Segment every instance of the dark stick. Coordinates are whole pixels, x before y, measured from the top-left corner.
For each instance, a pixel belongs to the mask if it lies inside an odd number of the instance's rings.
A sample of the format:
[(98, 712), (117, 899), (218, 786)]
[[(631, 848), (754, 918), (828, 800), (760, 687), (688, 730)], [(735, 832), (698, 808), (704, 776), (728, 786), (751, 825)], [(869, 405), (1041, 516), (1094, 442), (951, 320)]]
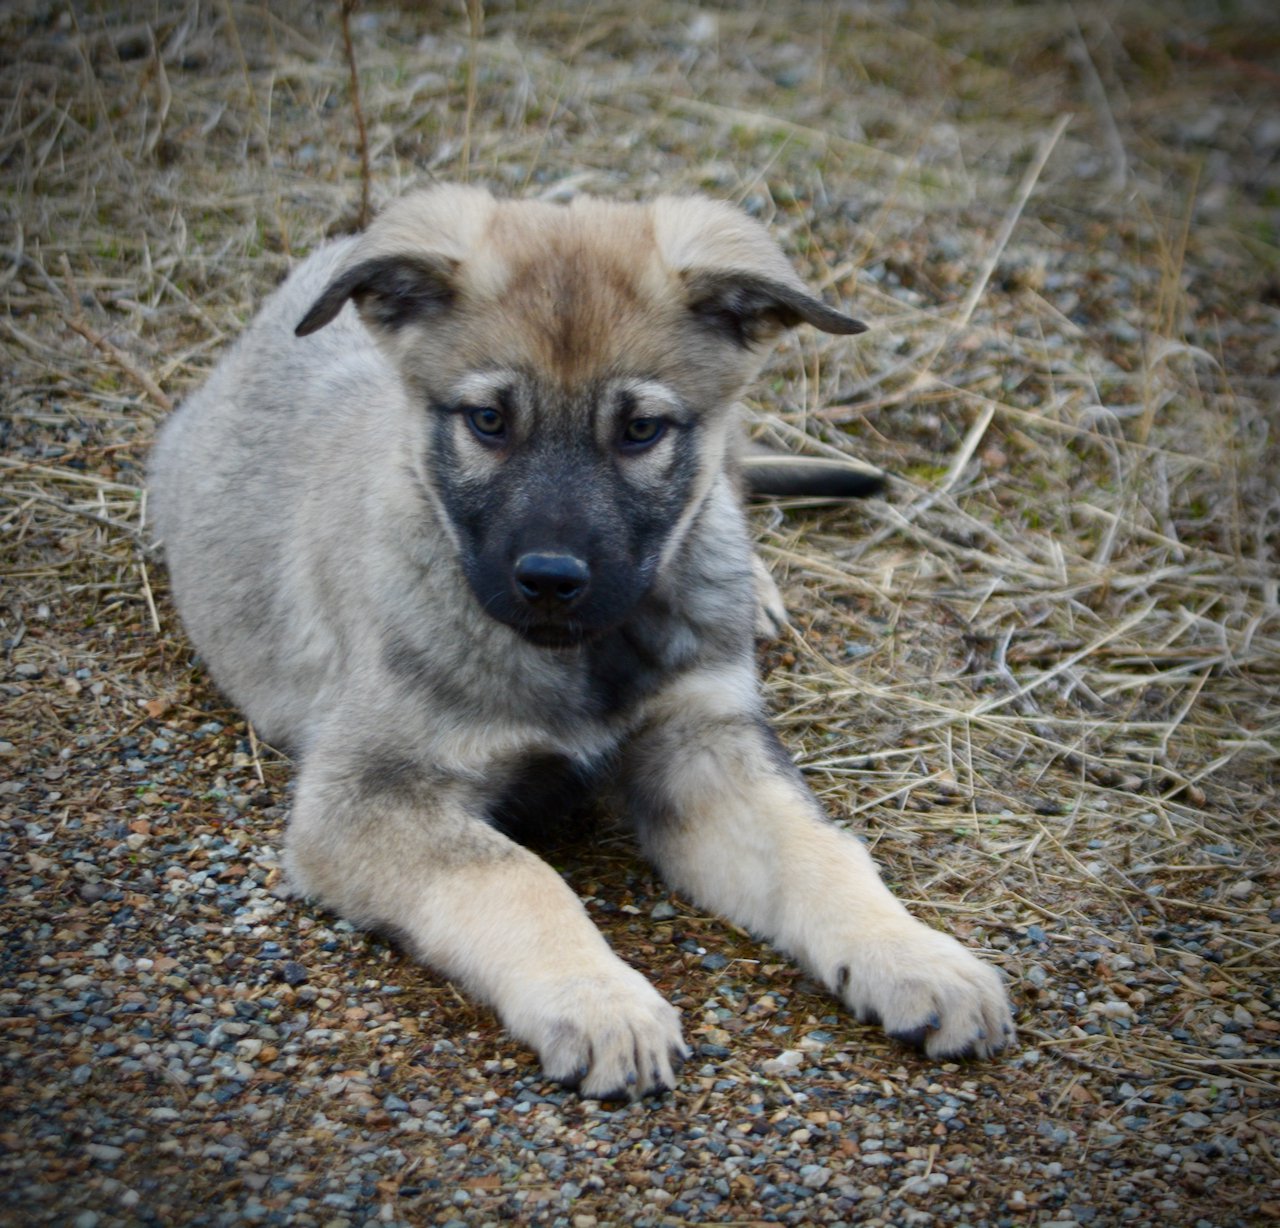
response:
[(366, 227), (369, 216), (370, 182), (371, 178), (367, 132), (361, 104), (357, 65), (350, 30), (350, 16), (359, 0), (341, 0), (340, 9), (342, 33), (350, 73), (352, 102), (358, 131), (361, 172), (361, 202), (357, 222), (359, 228)]

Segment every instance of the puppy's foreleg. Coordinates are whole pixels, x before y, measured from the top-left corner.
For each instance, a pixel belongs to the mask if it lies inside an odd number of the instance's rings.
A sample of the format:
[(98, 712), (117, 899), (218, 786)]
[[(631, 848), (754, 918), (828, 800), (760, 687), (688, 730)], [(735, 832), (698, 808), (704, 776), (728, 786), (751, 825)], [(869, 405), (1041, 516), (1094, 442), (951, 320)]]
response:
[(674, 1067), (685, 1054), (677, 1013), (639, 974), (615, 956), (573, 892), (550, 866), (491, 827), (473, 785), (420, 771), (406, 763), (370, 760), (363, 765), (326, 757), (321, 750), (304, 763), (287, 837), (286, 865), (294, 885), (356, 923), (391, 930), (421, 960), (492, 1005), (510, 1032), (536, 1050), (549, 1078), (578, 1085), (587, 1096), (639, 1095), (675, 1085)]
[(665, 693), (627, 752), (624, 788), (644, 846), (669, 883), (694, 900), (769, 939), (791, 953), (862, 1019), (878, 1020), (891, 1035), (923, 1047), (930, 1056), (989, 1055), (1006, 1046), (1014, 1031), (1000, 975), (950, 937), (915, 920), (885, 887), (864, 844), (828, 821), (774, 734), (749, 700), (745, 683), (714, 674), (687, 678)]
[(755, 633), (759, 639), (774, 639), (779, 637), (788, 624), (786, 608), (780, 591), (767, 567), (758, 555), (753, 554), (751, 558), (752, 582), (756, 602)]

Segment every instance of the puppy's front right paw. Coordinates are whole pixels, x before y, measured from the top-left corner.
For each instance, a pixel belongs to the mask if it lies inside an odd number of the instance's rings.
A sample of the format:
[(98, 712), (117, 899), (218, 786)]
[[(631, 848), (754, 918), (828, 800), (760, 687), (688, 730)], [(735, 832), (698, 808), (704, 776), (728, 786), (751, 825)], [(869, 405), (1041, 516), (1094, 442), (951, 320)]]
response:
[(521, 1027), (512, 1026), (538, 1052), (545, 1074), (551, 1079), (578, 1088), (584, 1097), (602, 1099), (634, 1099), (675, 1087), (677, 1068), (690, 1053), (682, 1038), (678, 1013), (639, 973), (620, 963), (617, 976), (568, 977), (554, 985)]

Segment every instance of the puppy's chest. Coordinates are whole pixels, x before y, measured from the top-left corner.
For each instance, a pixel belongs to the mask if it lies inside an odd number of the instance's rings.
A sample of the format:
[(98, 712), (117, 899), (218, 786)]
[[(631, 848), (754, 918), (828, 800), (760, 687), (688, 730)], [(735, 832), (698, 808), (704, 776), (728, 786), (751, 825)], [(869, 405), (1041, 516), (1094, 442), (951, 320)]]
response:
[(701, 660), (702, 638), (687, 619), (669, 608), (648, 605), (621, 626), (561, 657), (557, 655), (520, 672), (520, 679), (511, 678), (507, 694), (508, 702), (523, 705), (523, 718), (572, 743), (588, 746), (602, 735), (607, 739), (623, 737), (647, 699), (660, 691), (665, 684)]
[(589, 729), (616, 731), (627, 724), (627, 716), (665, 683), (700, 659), (704, 638), (690, 618), (675, 605), (648, 598), (625, 624), (572, 650), (534, 647), (476, 611), (467, 628), (450, 628), (444, 633), (390, 626), (382, 634), (379, 656), (386, 678), (410, 704), (435, 719), (478, 726), (489, 724), (540, 726), (559, 740), (585, 734), (584, 745), (595, 740)]
[(613, 769), (615, 756), (606, 753), (589, 759), (572, 759), (563, 754), (537, 751), (512, 758), (496, 771), (487, 810), (491, 822), (512, 837), (523, 842), (545, 842), (588, 823), (591, 817), (590, 808), (599, 796)]
[(581, 678), (582, 696), (587, 712), (596, 719), (611, 720), (623, 717), (660, 689), (665, 682), (693, 664), (699, 658), (701, 639), (689, 621), (666, 609), (646, 609), (618, 629), (590, 643), (585, 649)]

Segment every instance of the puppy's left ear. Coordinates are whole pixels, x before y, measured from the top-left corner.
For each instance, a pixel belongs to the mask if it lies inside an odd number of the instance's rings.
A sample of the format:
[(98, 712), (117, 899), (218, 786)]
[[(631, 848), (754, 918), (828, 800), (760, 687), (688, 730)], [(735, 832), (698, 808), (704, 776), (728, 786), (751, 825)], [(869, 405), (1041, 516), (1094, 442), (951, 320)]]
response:
[(784, 329), (806, 323), (830, 334), (852, 335), (867, 331), (867, 325), (825, 304), (799, 285), (747, 270), (693, 270), (685, 274), (689, 309), (704, 326), (745, 348), (770, 339)]
[(746, 349), (769, 339), (783, 330), (805, 322), (833, 335), (865, 332), (866, 325), (827, 305), (809, 292), (764, 226), (727, 203), (693, 195), (689, 197), (660, 197), (653, 203), (651, 215), (659, 256), (682, 281), (685, 301), (694, 318), (713, 333)]

